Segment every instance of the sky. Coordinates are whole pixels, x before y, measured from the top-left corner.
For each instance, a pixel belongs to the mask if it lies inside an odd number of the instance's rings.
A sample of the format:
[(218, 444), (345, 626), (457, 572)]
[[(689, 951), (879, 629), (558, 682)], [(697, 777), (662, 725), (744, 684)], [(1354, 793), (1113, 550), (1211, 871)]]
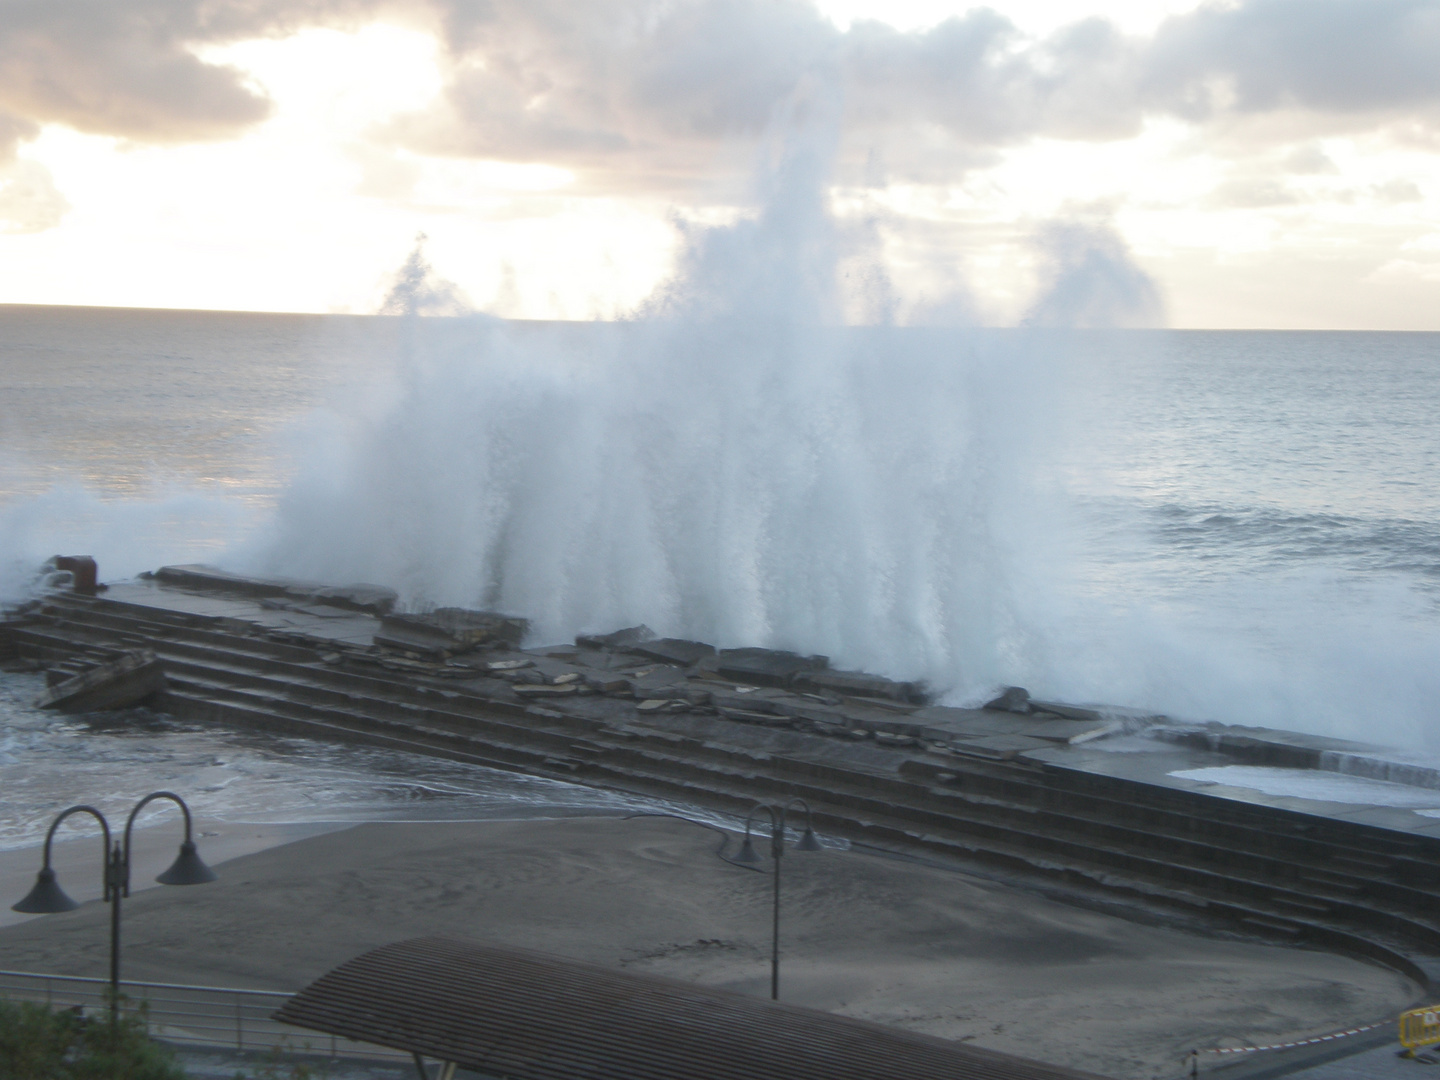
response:
[(425, 256), (469, 308), (513, 318), (624, 318), (670, 274), (688, 230), (755, 212), (757, 162), (796, 125), (824, 125), (834, 149), (824, 193), (849, 245), (847, 267), (876, 286), (847, 312), (852, 321), (1010, 325), (1038, 318), (1035, 299), (1063, 266), (1092, 259), (1144, 285), (1153, 301), (1106, 319), (1183, 327), (1440, 330), (1440, 0), (998, 0), (986, 6), (924, 0), (0, 0), (0, 302), (356, 313), (379, 311), (394, 276), (423, 235)]

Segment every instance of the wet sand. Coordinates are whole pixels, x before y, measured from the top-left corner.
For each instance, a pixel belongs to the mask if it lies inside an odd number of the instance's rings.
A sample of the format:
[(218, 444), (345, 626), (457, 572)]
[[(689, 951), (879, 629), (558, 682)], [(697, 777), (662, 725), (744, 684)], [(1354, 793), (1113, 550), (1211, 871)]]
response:
[[(945, 869), (849, 850), (791, 854), (784, 859), (781, 990), (783, 999), (1124, 1078), (1179, 1074), (1189, 1048), (1276, 1041), (1380, 1019), (1412, 1003), (1418, 988), (1396, 973), (1361, 960), (1128, 921)], [(627, 970), (653, 972), (765, 997), (769, 989), (771, 878), (720, 861), (715, 831), (672, 819), (575, 818), (500, 822), (369, 824), (299, 840), (224, 862), (220, 882), (198, 887), (149, 889), (126, 902), (123, 973), (139, 980), (294, 990), (354, 955), (393, 940), (434, 933), (493, 939)], [(92, 902), (69, 914), (36, 918), (0, 930), (0, 968), (102, 976), (108, 958), (107, 909)], [(152, 876), (173, 857), (174, 840), (157, 837)], [(218, 863), (224, 848), (201, 846), (206, 858)], [(16, 898), (34, 882), (32, 865)]]

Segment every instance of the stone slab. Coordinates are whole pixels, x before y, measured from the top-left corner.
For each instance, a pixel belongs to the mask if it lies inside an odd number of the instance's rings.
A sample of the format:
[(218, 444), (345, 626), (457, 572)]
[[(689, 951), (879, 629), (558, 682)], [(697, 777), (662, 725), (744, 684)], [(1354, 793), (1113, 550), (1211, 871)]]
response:
[(885, 699), (916, 704), (924, 704), (926, 699), (923, 685), (917, 682), (903, 682), (855, 671), (820, 670), (816, 671), (802, 671), (795, 676), (794, 685), (798, 688), (837, 692), (848, 695)]
[(992, 735), (958, 741), (950, 745), (953, 753), (997, 760), (1010, 760), (1026, 752), (1044, 748), (1049, 745), (1045, 741), (1022, 735)]
[(69, 713), (94, 712), (128, 708), (164, 692), (166, 683), (163, 669), (153, 650), (147, 648), (124, 653), (115, 660), (100, 664), (90, 670), (50, 686), (36, 702), (38, 707)]
[(608, 650), (653, 640), (656, 634), (643, 624), (632, 627), (626, 628), (605, 634), (588, 634), (576, 636), (575, 645), (585, 649)]
[(499, 613), (455, 608), (439, 608), (426, 613), (394, 613), (384, 616), (374, 638), (375, 644), (419, 651), (454, 653), (468, 651), (482, 646), (506, 648), (516, 648), (528, 631), (528, 620)]
[(358, 584), (339, 586), (326, 586), (280, 578), (255, 577), (235, 574), (202, 564), (187, 564), (162, 567), (153, 573), (154, 579), (162, 584), (180, 588), (217, 592), (250, 597), (288, 597), (313, 600), (317, 602), (378, 615), (388, 613), (394, 606), (398, 595), (392, 590), (378, 585)]
[(650, 641), (638, 642), (622, 646), (623, 651), (663, 663), (677, 664), (688, 667), (716, 653), (715, 647), (706, 643), (683, 639), (661, 638)]
[(1097, 719), (1093, 721), (1077, 720), (983, 709), (968, 709), (933, 706), (915, 711), (910, 718), (920, 733), (938, 740), (983, 737), (994, 735), (1019, 735), (1065, 744), (1076, 744), (1104, 736), (1120, 729), (1119, 721)]
[(740, 648), (720, 651), (717, 669), (718, 674), (741, 681), (764, 686), (789, 687), (803, 674), (807, 676), (823, 670), (829, 664), (825, 657), (805, 657), (790, 652), (759, 648)]

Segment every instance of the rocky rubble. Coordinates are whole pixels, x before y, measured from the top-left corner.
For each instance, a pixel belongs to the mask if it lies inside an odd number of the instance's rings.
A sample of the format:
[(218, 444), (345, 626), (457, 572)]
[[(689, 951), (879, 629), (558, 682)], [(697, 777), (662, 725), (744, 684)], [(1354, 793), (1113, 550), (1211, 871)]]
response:
[(644, 723), (675, 714), (718, 717), (740, 723), (810, 732), (848, 741), (864, 739), (890, 748), (1008, 759), (1030, 748), (1083, 742), (1119, 730), (1119, 724), (1091, 709), (1032, 701), (1025, 689), (1011, 687), (980, 710), (931, 704), (923, 684), (861, 672), (830, 669), (828, 658), (755, 647), (722, 650), (706, 642), (657, 637), (645, 625), (577, 637), (573, 645), (521, 649), (524, 620), (493, 613), (446, 609), (426, 616), (387, 615), (371, 649), (351, 651), (345, 661), (357, 665), (375, 664), (437, 679), (461, 680), (466, 690), (499, 701), (534, 704), (569, 715)]

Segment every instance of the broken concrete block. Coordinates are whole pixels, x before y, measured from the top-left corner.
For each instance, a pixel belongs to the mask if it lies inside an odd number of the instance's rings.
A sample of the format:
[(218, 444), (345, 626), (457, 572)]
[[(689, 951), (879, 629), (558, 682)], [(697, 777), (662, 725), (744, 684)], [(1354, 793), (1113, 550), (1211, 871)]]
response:
[(644, 642), (639, 642), (623, 646), (623, 651), (661, 662), (687, 667), (706, 657), (713, 656), (716, 651), (714, 647), (705, 643), (680, 639), (663, 638)]
[(619, 630), (606, 634), (581, 635), (576, 637), (575, 644), (581, 648), (602, 650), (613, 649), (653, 640), (656, 635), (646, 625), (639, 625)]
[(1029, 703), (1032, 709), (1036, 711), (1052, 713), (1068, 719), (1090, 721), (1102, 721), (1114, 718), (1104, 716), (1100, 711), (1093, 709), (1053, 702), (1045, 702), (1032, 699)]
[(254, 577), (234, 574), (201, 564), (163, 566), (152, 575), (154, 579), (166, 585), (189, 590), (218, 592), (251, 597), (286, 597), (317, 602), (382, 616), (390, 612), (397, 598), (394, 591), (380, 586), (365, 584), (338, 586), (318, 586), (286, 579)]
[(742, 710), (748, 712), (773, 716), (782, 715), (790, 715), (794, 710), (787, 708), (779, 703), (754, 694), (743, 695), (728, 693), (718, 689), (710, 691), (710, 703), (723, 710)]
[(68, 712), (89, 712), (129, 708), (164, 692), (166, 684), (163, 669), (153, 650), (142, 649), (125, 653), (116, 659), (100, 665), (48, 688), (36, 701), (37, 707)]
[(1051, 744), (1041, 740), (1019, 735), (994, 735), (979, 738), (956, 741), (950, 744), (952, 753), (956, 755), (979, 757), (994, 760), (1010, 760), (1027, 751), (1048, 748)]
[(516, 694), (527, 697), (532, 696), (539, 696), (573, 694), (577, 692), (580, 687), (575, 683), (569, 683), (562, 685), (556, 685), (545, 683), (514, 684), (513, 689)]
[(816, 690), (827, 690), (847, 695), (885, 699), (914, 704), (926, 704), (926, 699), (923, 683), (915, 682), (902, 682), (861, 672), (821, 670), (799, 672), (794, 679), (795, 687)]
[(1031, 711), (1028, 692), (1024, 687), (1005, 687), (1001, 694), (984, 705), (982, 709), (1025, 714)]
[(364, 584), (354, 584), (345, 586), (329, 586), (316, 588), (308, 595), (316, 603), (377, 615), (388, 613), (393, 608), (398, 596), (393, 590), (380, 586)]
[(616, 693), (629, 691), (632, 685), (630, 680), (619, 676), (605, 674), (590, 674), (585, 677), (586, 684), (593, 690), (603, 693)]
[(876, 730), (873, 735), (877, 744), (897, 748), (906, 748), (918, 745), (918, 741), (911, 736)]
[(496, 672), (517, 671), (534, 666), (534, 661), (529, 659), (518, 659), (514, 660), (498, 661), (489, 662), (484, 665), (487, 671)]
[(375, 643), (383, 646), (433, 653), (443, 652), (454, 653), (467, 651), (482, 646), (516, 648), (528, 630), (528, 621), (522, 618), (459, 608), (439, 608), (430, 612), (410, 614), (390, 614), (382, 618), (381, 628), (374, 636)]
[(716, 705), (716, 710), (721, 716), (731, 720), (773, 727), (778, 726), (788, 726), (792, 721), (788, 716), (724, 707)]
[(721, 650), (717, 670), (721, 675), (744, 682), (770, 686), (787, 687), (801, 675), (820, 671), (828, 667), (828, 657), (805, 657), (786, 651), (757, 648)]

